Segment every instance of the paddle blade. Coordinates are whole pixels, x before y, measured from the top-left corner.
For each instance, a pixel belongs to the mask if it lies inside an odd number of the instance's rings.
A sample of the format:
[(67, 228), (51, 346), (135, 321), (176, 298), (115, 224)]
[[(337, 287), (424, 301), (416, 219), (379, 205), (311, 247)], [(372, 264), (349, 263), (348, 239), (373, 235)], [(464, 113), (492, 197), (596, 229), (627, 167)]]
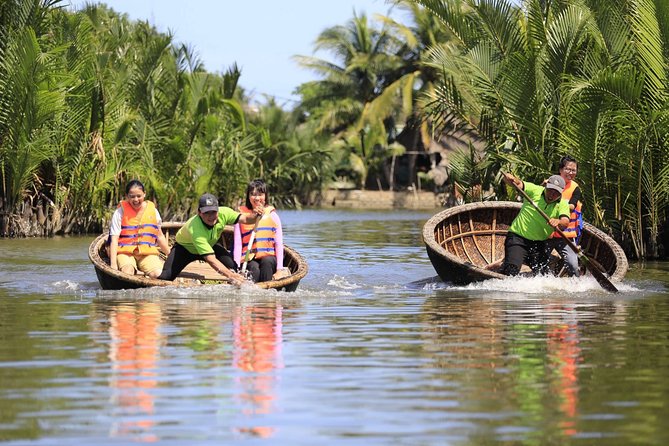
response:
[(586, 267), (586, 268), (593, 276), (597, 281), (605, 290), (613, 293), (617, 293), (618, 289), (611, 283), (597, 267), (591, 263), (588, 257), (583, 254), (580, 254), (579, 257)]

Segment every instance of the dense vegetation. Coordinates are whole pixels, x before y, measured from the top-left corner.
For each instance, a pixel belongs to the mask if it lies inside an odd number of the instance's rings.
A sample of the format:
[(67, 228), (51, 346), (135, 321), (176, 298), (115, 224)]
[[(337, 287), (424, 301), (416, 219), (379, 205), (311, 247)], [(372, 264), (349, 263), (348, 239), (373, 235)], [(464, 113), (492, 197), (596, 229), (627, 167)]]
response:
[(61, 9), (59, 0), (3, 0), (0, 4), (0, 231), (4, 235), (50, 234), (95, 231), (116, 206), (129, 179), (138, 178), (144, 182), (166, 219), (186, 217), (199, 194), (210, 190), (229, 203), (242, 193), (251, 176), (264, 176), (285, 203), (307, 202), (311, 191), (320, 190), (323, 180), (331, 177), (327, 169), (330, 156), (307, 125), (298, 129), (291, 115), (272, 103), (251, 111), (237, 84), (241, 73), (234, 64), (223, 74), (207, 73), (188, 46), (174, 46), (171, 36), (162, 34), (143, 22), (133, 22), (105, 7), (93, 6), (75, 14)]
[(418, 156), (439, 164), (433, 148), (456, 140), (463, 149), (447, 152), (445, 189), (469, 201), (489, 197), (508, 198), (511, 192), (500, 186), (499, 172), (506, 169), (535, 182), (556, 171), (558, 159), (568, 153), (580, 160), (579, 180), (585, 193), (585, 218), (614, 235), (633, 257), (652, 258), (667, 255), (669, 184), (668, 112), (669, 6), (665, 0), (526, 0), (521, 3), (505, 0), (407, 0), (396, 2), (404, 18), (354, 16), (348, 23), (324, 30), (316, 39), (316, 50), (329, 52), (330, 59), (296, 56), (298, 62), (321, 77), (297, 88), (302, 101), (289, 112), (272, 103), (252, 108), (238, 84), (240, 73), (233, 63), (225, 74), (209, 74), (188, 47), (174, 45), (170, 36), (158, 33), (146, 23), (134, 23), (104, 7), (90, 7), (76, 14), (61, 11), (57, 0), (3, 0), (0, 4), (0, 229), (4, 235), (97, 230), (120, 198), (127, 178), (138, 177), (145, 181), (166, 218), (182, 218), (189, 213), (195, 196), (208, 189), (228, 203), (236, 201), (249, 177), (265, 176), (284, 205), (312, 204), (320, 190), (336, 178), (364, 187), (396, 189), (432, 178), (416, 169)]
[(587, 218), (595, 224), (609, 230), (637, 257), (657, 257), (660, 253), (660, 233), (663, 226), (666, 250), (667, 217), (669, 197), (669, 120), (667, 72), (669, 57), (669, 3), (663, 0), (643, 0), (525, 1), (520, 9), (503, 0), (481, 1), (417, 1), (443, 20), (455, 37), (448, 44), (434, 47), (428, 64), (442, 71), (441, 87), (430, 99), (431, 114), (438, 116), (455, 113), (467, 129), (483, 137), (486, 142), (485, 157), (475, 167), (478, 177), (490, 181), (500, 168), (508, 166), (527, 178), (541, 178), (553, 170), (560, 155), (571, 154), (580, 161), (579, 177), (585, 196)]

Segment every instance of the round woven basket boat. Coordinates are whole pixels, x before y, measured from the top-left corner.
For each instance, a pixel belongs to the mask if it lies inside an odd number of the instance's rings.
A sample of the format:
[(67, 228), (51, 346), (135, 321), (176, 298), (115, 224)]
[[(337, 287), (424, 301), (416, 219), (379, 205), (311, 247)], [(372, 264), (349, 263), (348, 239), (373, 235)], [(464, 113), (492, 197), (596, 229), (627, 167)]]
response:
[[(204, 261), (196, 261), (188, 265), (174, 281), (169, 281), (149, 278), (141, 274), (130, 275), (110, 267), (106, 247), (108, 233), (103, 233), (94, 240), (89, 247), (89, 258), (93, 264), (100, 284), (102, 288), (114, 290), (166, 286), (192, 286), (218, 284), (228, 284), (227, 279), (216, 272)], [(284, 245), (284, 265), (291, 273), (281, 279), (257, 283), (258, 287), (265, 289), (274, 289), (288, 291), (295, 291), (300, 281), (308, 273), (308, 265), (302, 256), (289, 246)], [(164, 222), (161, 227), (171, 244), (174, 242), (174, 236), (184, 223), (176, 222)], [(226, 227), (221, 241), (231, 247), (233, 232), (232, 227)]]
[[(504, 257), (504, 241), (508, 229), (521, 207), (521, 203), (501, 201), (471, 203), (446, 209), (430, 218), (423, 227), (423, 238), (431, 263), (442, 280), (460, 284), (495, 278), (505, 278), (499, 271)], [(612, 281), (621, 281), (628, 270), (628, 263), (623, 250), (612, 238), (590, 224), (585, 223), (579, 244), (583, 252), (593, 264), (606, 274)], [(556, 272), (559, 275), (565, 274), (558, 265)]]

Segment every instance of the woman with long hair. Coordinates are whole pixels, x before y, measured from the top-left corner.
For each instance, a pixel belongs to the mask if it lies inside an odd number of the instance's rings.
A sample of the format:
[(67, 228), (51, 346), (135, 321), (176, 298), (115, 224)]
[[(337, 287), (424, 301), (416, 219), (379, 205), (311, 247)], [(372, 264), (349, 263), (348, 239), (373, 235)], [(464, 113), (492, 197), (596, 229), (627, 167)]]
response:
[(255, 179), (248, 184), (246, 194), (245, 205), (240, 207), (240, 212), (245, 213), (253, 209), (263, 209), (262, 218), (254, 224), (237, 223), (234, 227), (234, 240), (233, 257), (237, 265), (243, 270), (245, 264), (254, 282), (262, 282), (283, 277), (288, 271), (283, 265), (284, 256), (283, 237), (281, 221), (278, 214), (273, 206), (268, 206), (269, 197), (267, 185), (262, 179)]

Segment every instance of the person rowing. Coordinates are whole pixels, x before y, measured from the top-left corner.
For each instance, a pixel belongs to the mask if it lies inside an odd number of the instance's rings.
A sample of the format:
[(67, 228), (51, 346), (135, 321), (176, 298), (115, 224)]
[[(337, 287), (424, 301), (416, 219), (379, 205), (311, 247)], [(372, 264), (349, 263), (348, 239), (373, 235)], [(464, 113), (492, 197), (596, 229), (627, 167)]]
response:
[(520, 179), (510, 174), (503, 174), (503, 181), (510, 186), (514, 185), (528, 196), (548, 217), (548, 222), (529, 200), (524, 199), (521, 209), (509, 228), (505, 240), (505, 254), (501, 272), (507, 275), (514, 276), (519, 274), (523, 263), (528, 264), (535, 274), (546, 274), (550, 272), (549, 265), (549, 257), (546, 245), (547, 241), (556, 228), (563, 230), (569, 225), (570, 208), (568, 202), (561, 197), (565, 187), (565, 180), (559, 175), (550, 176), (544, 187)]
[(255, 210), (248, 213), (239, 213), (228, 207), (219, 206), (218, 200), (214, 195), (207, 193), (199, 198), (198, 214), (190, 218), (176, 234), (175, 243), (164, 265), (162, 272), (158, 278), (166, 280), (174, 280), (188, 264), (196, 260), (204, 260), (213, 270), (229, 279), (231, 283), (237, 286), (241, 285), (245, 280), (244, 276), (236, 272), (236, 267), (231, 253), (218, 243), (226, 225), (233, 225), (237, 223), (254, 224), (262, 214), (262, 209)]

